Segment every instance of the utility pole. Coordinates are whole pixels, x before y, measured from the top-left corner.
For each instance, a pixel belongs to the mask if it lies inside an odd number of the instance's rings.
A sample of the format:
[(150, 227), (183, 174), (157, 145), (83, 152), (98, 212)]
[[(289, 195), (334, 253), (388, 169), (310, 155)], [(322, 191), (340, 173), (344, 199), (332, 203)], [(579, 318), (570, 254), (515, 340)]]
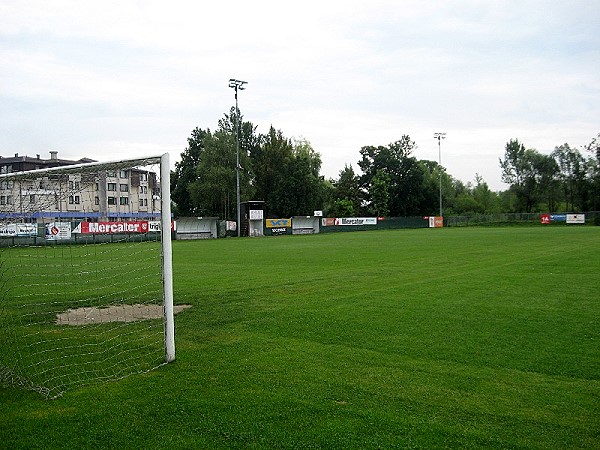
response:
[(442, 199), (442, 177), (441, 154), (441, 140), (446, 138), (446, 132), (435, 132), (433, 138), (438, 140), (439, 163), (438, 171), (439, 169), (439, 216), (443, 218)]
[(240, 177), (239, 173), (240, 169), (239, 150), (239, 143), (240, 139), (239, 134), (239, 116), (240, 116), (238, 104), (238, 90), (244, 90), (247, 82), (235, 79), (229, 79), (229, 87), (235, 90), (236, 118), (235, 122), (236, 132), (236, 196), (237, 218), (237, 236), (240, 237), (240, 228), (241, 224), (240, 217)]

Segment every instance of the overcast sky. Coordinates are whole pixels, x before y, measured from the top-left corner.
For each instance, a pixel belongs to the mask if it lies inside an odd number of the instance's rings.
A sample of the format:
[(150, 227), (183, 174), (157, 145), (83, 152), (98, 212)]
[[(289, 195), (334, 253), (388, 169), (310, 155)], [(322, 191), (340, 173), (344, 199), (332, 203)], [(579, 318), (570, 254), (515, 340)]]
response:
[(366, 145), (386, 145), (408, 134), (417, 144), (414, 157), (438, 161), (438, 147), (433, 132), (447, 132), (441, 145), (442, 163), (451, 175), (467, 183), (480, 174), (493, 190), (505, 189), (498, 164), (508, 140), (516, 138), (529, 147), (546, 154), (565, 142), (579, 149), (600, 132), (600, 1), (457, 0), (271, 1), (119, 1), (0, 0), (0, 154), (4, 156), (40, 154), (47, 159), (49, 150), (57, 150), (62, 158), (90, 157), (102, 161), (170, 152), (175, 162), (187, 145), (187, 139), (195, 127), (216, 129), (218, 120), (234, 103), (234, 90), (227, 88), (230, 77), (248, 81), (247, 89), (239, 93), (240, 112), (264, 134), (272, 124), (288, 137), (305, 138), (322, 155), (322, 174), (336, 179), (346, 163), (358, 171), (359, 149)]

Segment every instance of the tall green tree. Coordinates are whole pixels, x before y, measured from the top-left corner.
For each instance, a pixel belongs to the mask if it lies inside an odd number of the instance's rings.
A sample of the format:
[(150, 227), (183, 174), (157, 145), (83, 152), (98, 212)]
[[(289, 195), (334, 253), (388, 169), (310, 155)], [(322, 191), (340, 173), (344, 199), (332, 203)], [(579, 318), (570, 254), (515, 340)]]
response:
[(349, 217), (358, 215), (361, 209), (361, 205), (363, 197), (360, 184), (360, 178), (355, 172), (351, 165), (347, 165), (340, 171), (338, 179), (332, 182), (333, 186), (332, 199), (333, 204), (328, 213), (334, 217)]
[[(585, 146), (585, 150), (590, 153), (589, 159), (587, 161), (587, 169), (590, 182), (590, 196), (589, 209), (596, 211), (600, 210), (600, 133), (595, 137), (593, 138), (589, 144)], [(599, 224), (600, 220), (598, 220)]]
[(321, 161), (320, 156), (306, 140), (295, 140), (285, 137), (282, 131), (271, 127), (268, 133), (260, 136), (259, 144), (253, 147), (250, 153), (253, 169), (253, 183), (256, 190), (256, 199), (266, 201), (267, 216), (273, 218), (312, 214), (316, 210), (322, 209), (331, 187), (320, 175)]
[(308, 141), (302, 139), (294, 142), (292, 158), (287, 165), (281, 168), (283, 178), (278, 190), (275, 209), (281, 216), (288, 217), (295, 215), (312, 215), (314, 211), (323, 209), (328, 191), (327, 183), (320, 175), (321, 162), (320, 154), (316, 152)]
[(377, 216), (385, 216), (389, 215), (390, 209), (390, 190), (391, 178), (389, 174), (380, 168), (375, 174), (371, 182), (370, 191), (370, 195), (372, 202), (372, 208)]
[(488, 184), (484, 181), (483, 177), (476, 173), (475, 180), (476, 183), (472, 191), (473, 197), (478, 205), (479, 211), (483, 214), (492, 214), (500, 212), (500, 204), (498, 196), (495, 192), (491, 191)]
[(506, 145), (504, 159), (500, 159), (500, 166), (502, 169), (502, 181), (511, 185), (510, 190), (516, 197), (517, 202), (513, 209), (518, 212), (532, 212), (537, 206), (539, 202), (544, 196), (544, 187), (548, 185), (553, 175), (553, 166), (547, 156), (541, 154), (533, 149), (527, 149), (517, 139), (509, 141)]
[[(195, 214), (219, 217), (225, 219), (234, 219), (237, 213), (236, 209), (236, 155), (237, 151), (236, 122), (236, 110), (232, 107), (230, 114), (226, 114), (218, 123), (218, 129), (213, 133), (207, 133), (204, 137), (204, 147), (196, 167), (196, 179), (189, 185), (188, 189)], [(258, 138), (255, 134), (255, 126), (248, 122), (244, 122), (240, 115), (240, 148), (239, 152), (240, 172), (240, 185), (241, 201), (250, 200), (254, 193), (252, 183), (253, 174), (249, 154), (253, 146), (258, 144)]]
[(372, 190), (373, 182), (378, 172), (387, 174), (389, 178), (389, 215), (394, 216), (406, 216), (422, 214), (425, 208), (423, 191), (422, 187), (425, 176), (416, 158), (411, 155), (417, 144), (407, 135), (404, 135), (401, 139), (386, 146), (366, 146), (361, 148), (360, 153), (362, 157), (358, 164), (363, 173), (361, 181), (364, 189), (368, 194), (367, 200), (373, 210), (373, 201)]
[(560, 178), (562, 183), (567, 209), (574, 211), (583, 209), (587, 206), (586, 167), (585, 159), (577, 149), (573, 149), (567, 143), (556, 147), (552, 154), (558, 164), (560, 171)]
[(285, 169), (291, 162), (294, 158), (294, 149), (292, 141), (284, 136), (281, 130), (276, 130), (271, 126), (269, 132), (265, 135), (261, 135), (259, 145), (253, 147), (250, 156), (252, 161), (254, 176), (254, 186), (256, 190), (256, 199), (264, 200), (267, 208), (267, 215), (272, 218), (283, 217), (282, 213), (284, 208), (281, 207), (282, 197), (285, 197), (284, 180), (286, 175)]
[(421, 213), (428, 215), (435, 215), (439, 214), (440, 183), (440, 177), (441, 175), (443, 214), (447, 215), (455, 212), (457, 199), (464, 189), (464, 185), (459, 181), (450, 176), (445, 170), (437, 161), (425, 160), (420, 160), (419, 164), (424, 175), (421, 191), (422, 204)]
[(554, 158), (550, 155), (545, 155), (539, 154), (536, 160), (535, 165), (537, 172), (537, 187), (539, 194), (539, 198), (545, 202), (547, 211), (555, 211), (558, 205), (559, 187), (559, 182), (558, 177), (559, 171), (559, 167)]
[(171, 197), (174, 204), (174, 214), (177, 216), (189, 216), (194, 214), (195, 210), (189, 189), (192, 184), (198, 180), (197, 167), (205, 147), (205, 140), (210, 134), (210, 130), (203, 130), (200, 128), (195, 128), (188, 139), (188, 146), (181, 155), (181, 160), (175, 163), (175, 169), (171, 174)]

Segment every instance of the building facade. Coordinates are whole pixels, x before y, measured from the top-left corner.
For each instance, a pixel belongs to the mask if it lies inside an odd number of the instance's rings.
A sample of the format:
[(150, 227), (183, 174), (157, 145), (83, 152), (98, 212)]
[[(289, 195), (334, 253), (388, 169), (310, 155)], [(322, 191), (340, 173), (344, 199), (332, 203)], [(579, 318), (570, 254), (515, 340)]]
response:
[[(25, 177), (0, 177), (0, 219), (10, 219), (26, 222), (46, 223), (54, 221), (69, 220), (102, 221), (153, 220), (160, 216), (160, 187), (157, 175), (153, 170), (136, 169), (91, 172), (81, 171), (49, 172), (40, 172), (39, 176)], [(35, 158), (26, 156), (0, 157), (0, 174), (6, 174), (96, 162), (86, 157), (76, 161), (72, 160), (59, 159), (57, 152), (50, 152), (50, 159), (43, 159), (37, 154)]]

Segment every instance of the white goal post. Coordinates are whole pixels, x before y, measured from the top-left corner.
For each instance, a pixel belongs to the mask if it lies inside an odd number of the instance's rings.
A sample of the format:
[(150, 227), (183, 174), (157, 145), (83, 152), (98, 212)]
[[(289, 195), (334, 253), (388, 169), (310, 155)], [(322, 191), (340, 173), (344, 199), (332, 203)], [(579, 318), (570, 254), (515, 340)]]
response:
[(63, 160), (41, 160), (39, 166), (56, 166), (38, 169), (34, 158), (11, 159), (0, 158), (0, 349), (0, 385), (25, 387), (39, 392), (49, 398), (59, 396), (69, 388), (102, 380), (120, 379), (135, 373), (143, 373), (175, 360), (175, 340), (171, 232), (172, 228), (169, 153), (161, 155), (108, 162), (75, 163)]

